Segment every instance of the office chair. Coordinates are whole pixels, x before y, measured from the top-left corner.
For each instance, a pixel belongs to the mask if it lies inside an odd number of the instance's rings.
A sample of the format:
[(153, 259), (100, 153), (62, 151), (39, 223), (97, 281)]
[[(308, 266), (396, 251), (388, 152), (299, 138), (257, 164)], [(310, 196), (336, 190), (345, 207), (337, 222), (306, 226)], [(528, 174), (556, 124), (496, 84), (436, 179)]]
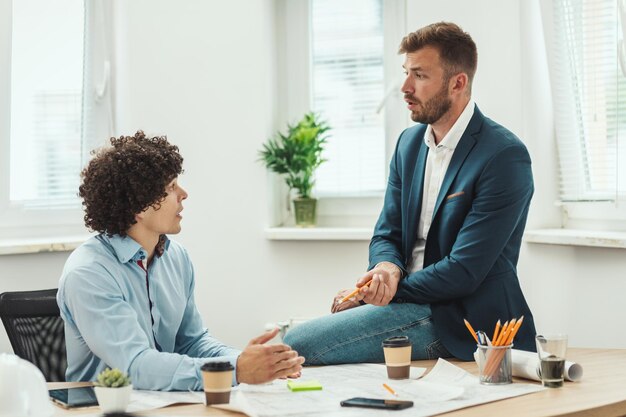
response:
[(0, 316), (15, 354), (35, 364), (43, 373), (47, 382), (54, 382), (65, 381), (65, 373), (67, 365), (64, 326), (56, 300), (57, 288), (48, 290), (13, 292), (7, 292), (0, 294)]

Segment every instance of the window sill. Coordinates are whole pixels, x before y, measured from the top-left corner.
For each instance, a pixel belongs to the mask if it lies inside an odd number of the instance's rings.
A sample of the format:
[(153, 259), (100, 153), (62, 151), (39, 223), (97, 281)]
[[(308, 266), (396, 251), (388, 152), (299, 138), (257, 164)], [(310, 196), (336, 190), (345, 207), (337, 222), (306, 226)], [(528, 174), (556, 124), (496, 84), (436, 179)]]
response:
[[(526, 231), (524, 235), (525, 242), (530, 243), (577, 246), (613, 248), (626, 248), (626, 232), (616, 232), (573, 229), (537, 229)], [(372, 229), (365, 227), (313, 227), (309, 228), (289, 227), (273, 227), (264, 229), (267, 240), (307, 240), (330, 241), (369, 241), (372, 236)]]
[(65, 252), (72, 251), (88, 239), (90, 235), (76, 235), (74, 236), (60, 236), (40, 238), (1, 239), (0, 240), (0, 255), (30, 254), (34, 253), (53, 252)]
[(575, 229), (537, 229), (535, 230), (527, 230), (524, 235), (525, 242), (532, 243), (560, 245), (612, 248), (626, 248), (626, 232), (619, 232)]
[(374, 229), (366, 227), (312, 227), (308, 228), (292, 227), (272, 227), (264, 229), (267, 240), (306, 240), (329, 241), (370, 241)]

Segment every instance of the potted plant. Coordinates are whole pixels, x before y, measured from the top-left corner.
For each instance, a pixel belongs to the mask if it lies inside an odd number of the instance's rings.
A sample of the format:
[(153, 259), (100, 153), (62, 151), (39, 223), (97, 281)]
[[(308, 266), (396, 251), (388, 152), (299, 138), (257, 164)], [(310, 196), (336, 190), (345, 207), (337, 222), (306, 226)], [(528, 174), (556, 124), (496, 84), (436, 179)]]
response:
[(294, 198), (295, 224), (302, 227), (314, 226), (316, 222), (316, 199), (312, 198), (311, 194), (314, 184), (314, 172), (321, 163), (325, 161), (322, 157), (323, 146), (328, 138), (325, 134), (330, 128), (325, 121), (320, 120), (317, 114), (311, 112), (306, 114), (297, 124), (288, 126), (286, 135), (280, 132), (273, 138), (268, 139), (260, 153), (260, 160), (264, 162), (267, 169), (284, 176), (291, 196), (292, 190), (296, 190), (298, 195)]
[(124, 412), (129, 404), (132, 387), (131, 382), (128, 376), (117, 368), (112, 369), (107, 368), (98, 375), (95, 385), (95, 392), (100, 408), (103, 413), (120, 412)]

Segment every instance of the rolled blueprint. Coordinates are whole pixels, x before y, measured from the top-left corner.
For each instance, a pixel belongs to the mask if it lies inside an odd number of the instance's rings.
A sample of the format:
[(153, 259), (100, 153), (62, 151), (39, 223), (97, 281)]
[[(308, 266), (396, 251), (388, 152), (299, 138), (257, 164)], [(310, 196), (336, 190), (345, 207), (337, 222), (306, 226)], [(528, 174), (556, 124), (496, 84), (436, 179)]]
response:
[[(540, 359), (536, 353), (514, 349), (511, 350), (512, 365), (512, 376), (525, 378), (533, 380), (540, 381)], [(564, 379), (575, 382), (581, 380), (583, 375), (583, 370), (581, 365), (577, 363), (565, 360)], [(476, 361), (477, 359), (477, 351), (473, 354)]]

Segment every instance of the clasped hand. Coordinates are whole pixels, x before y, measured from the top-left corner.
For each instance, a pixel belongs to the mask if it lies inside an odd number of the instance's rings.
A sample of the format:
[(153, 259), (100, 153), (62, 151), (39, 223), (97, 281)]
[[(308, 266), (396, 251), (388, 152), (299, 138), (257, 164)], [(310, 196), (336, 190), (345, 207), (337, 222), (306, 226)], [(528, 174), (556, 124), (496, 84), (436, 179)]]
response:
[[(340, 290), (334, 298), (331, 308), (331, 312), (334, 313), (349, 309), (360, 305), (360, 301), (373, 305), (382, 306), (389, 304), (396, 293), (399, 280), (401, 276), (401, 270), (395, 265), (388, 262), (382, 262), (365, 274), (357, 281), (356, 286), (360, 290), (357, 294), (345, 301), (341, 301), (354, 290), (350, 289)], [(371, 280), (369, 286), (365, 285)]]

